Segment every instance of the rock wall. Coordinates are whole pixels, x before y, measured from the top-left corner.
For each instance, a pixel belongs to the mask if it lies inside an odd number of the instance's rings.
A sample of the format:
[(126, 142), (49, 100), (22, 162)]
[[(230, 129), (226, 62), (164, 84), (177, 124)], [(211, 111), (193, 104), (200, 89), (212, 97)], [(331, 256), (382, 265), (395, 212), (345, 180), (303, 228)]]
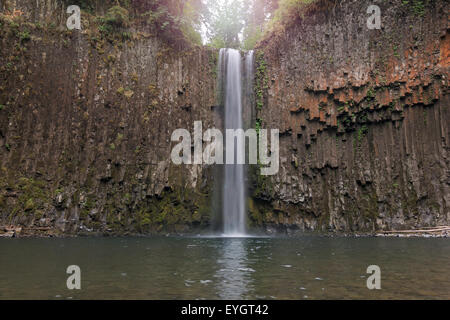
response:
[[(145, 28), (107, 35), (94, 31), (94, 16), (83, 17), (83, 31), (66, 31), (64, 2), (54, 0), (38, 1), (9, 0), (0, 3), (0, 225), (8, 225), (7, 233), (52, 235), (96, 233), (111, 234), (178, 232), (209, 228), (220, 199), (214, 198), (213, 188), (219, 184), (214, 168), (200, 165), (176, 166), (170, 160), (172, 131), (178, 128), (193, 128), (194, 121), (202, 119), (204, 128), (221, 126), (221, 107), (216, 105), (218, 51), (206, 48), (167, 45), (165, 39)], [(374, 1), (382, 8), (382, 30), (367, 30), (367, 8), (373, 1), (335, 1), (319, 0), (281, 32), (277, 30), (259, 44), (255, 54), (255, 119), (263, 128), (280, 128), (280, 174), (268, 177), (258, 175), (258, 167), (249, 168), (250, 195), (248, 203), (250, 225), (270, 230), (367, 231), (446, 225), (450, 223), (449, 130), (450, 121), (448, 88), (450, 40), (448, 19), (449, 7), (446, 1)], [(106, 11), (100, 0), (92, 9), (99, 15)], [(13, 13), (22, 17), (19, 24), (10, 19)]]
[(194, 121), (202, 120), (205, 127), (214, 126), (216, 114), (215, 106), (217, 51), (204, 48), (186, 47), (176, 49), (169, 46), (161, 39), (142, 30), (134, 30), (132, 35), (115, 34), (106, 36), (92, 32), (92, 28), (85, 28), (81, 31), (69, 31), (64, 28), (65, 19), (51, 20), (55, 2), (49, 1), (49, 10), (38, 16), (35, 7), (20, 7), (24, 15), (22, 23), (15, 23), (3, 16), (0, 37), (0, 225), (22, 226), (22, 234), (76, 234), (96, 232), (117, 234), (183, 231), (209, 225), (211, 201), (210, 168), (198, 165), (176, 166), (171, 161), (171, 133), (178, 128), (193, 130)]
[[(256, 90), (259, 101), (257, 116), (265, 128), (280, 128), (280, 173), (270, 178), (253, 177), (253, 198), (249, 205), (252, 219), (256, 225), (264, 225), (268, 228), (334, 231), (368, 231), (446, 225), (450, 222), (449, 127), (450, 122), (449, 99), (449, 56), (450, 42), (448, 1), (442, 1), (319, 1), (282, 32), (276, 32), (258, 46)], [(371, 4), (379, 4), (382, 14), (382, 29), (369, 30), (366, 25), (367, 9)]]

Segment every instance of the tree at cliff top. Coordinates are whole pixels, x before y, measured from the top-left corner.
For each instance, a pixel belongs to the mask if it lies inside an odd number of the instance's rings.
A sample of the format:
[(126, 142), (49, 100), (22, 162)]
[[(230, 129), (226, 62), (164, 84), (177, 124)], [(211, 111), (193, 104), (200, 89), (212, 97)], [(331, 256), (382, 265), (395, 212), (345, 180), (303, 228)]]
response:
[(263, 39), (265, 35), (267, 35), (277, 30), (279, 30), (295, 21), (300, 16), (304, 13), (307, 8), (311, 8), (311, 6), (325, 2), (329, 2), (333, 0), (246, 0), (249, 4), (245, 19), (245, 24), (242, 37), (243, 39), (241, 47), (244, 49), (249, 50), (255, 47), (259, 41)]
[(206, 0), (208, 11), (208, 15), (205, 21), (207, 28), (207, 36), (210, 45), (219, 48), (238, 48), (240, 45), (240, 33), (241, 33), (245, 23), (245, 2), (240, 0)]
[(264, 27), (275, 11), (278, 7), (279, 0), (251, 0), (251, 6), (246, 18), (246, 24), (243, 33), (243, 41), (242, 45), (243, 49), (249, 50), (254, 48), (258, 42), (262, 37), (264, 31)]
[(277, 6), (279, 0), (203, 0), (208, 11), (204, 20), (207, 31), (206, 33), (209, 45), (219, 48), (226, 47), (235, 48), (252, 49), (262, 33), (262, 27), (267, 19)]
[(135, 10), (136, 14), (145, 17), (147, 22), (156, 27), (157, 31), (163, 36), (175, 40), (187, 39), (191, 43), (200, 45), (202, 42), (200, 32), (202, 20), (205, 8), (202, 0), (155, 0), (151, 1), (145, 0), (131, 0), (131, 7)]
[(278, 2), (284, 0), (150, 0), (72, 0), (75, 4), (80, 5), (83, 11), (96, 12), (103, 7), (110, 7), (102, 21), (108, 20), (108, 24), (114, 27), (117, 20), (123, 26), (127, 25), (127, 19), (116, 19), (127, 16), (129, 11), (130, 22), (134, 23), (138, 21), (151, 26), (157, 34), (173, 43), (181, 43), (185, 41), (199, 45), (203, 43), (201, 34), (209, 45), (219, 48), (226, 47), (252, 49), (261, 37), (263, 33), (263, 27), (278, 6)]
[(274, 12), (271, 18), (266, 25), (264, 32), (267, 34), (282, 29), (297, 20), (297, 18), (302, 16), (308, 8), (311, 8), (315, 6), (325, 6), (327, 2), (328, 4), (331, 3), (335, 4), (335, 0), (279, 0), (277, 8)]

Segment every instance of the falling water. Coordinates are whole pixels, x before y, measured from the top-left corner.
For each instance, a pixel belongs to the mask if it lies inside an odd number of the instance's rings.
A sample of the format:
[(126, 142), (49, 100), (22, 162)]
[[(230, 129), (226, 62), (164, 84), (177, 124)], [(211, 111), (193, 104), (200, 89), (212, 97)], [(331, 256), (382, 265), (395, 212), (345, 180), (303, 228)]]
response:
[(254, 51), (252, 50), (246, 54), (245, 61), (245, 72), (246, 78), (245, 83), (246, 81), (245, 88), (245, 96), (248, 100), (247, 99), (248, 106), (245, 108), (249, 111), (253, 110), (252, 105), (253, 101), (252, 101), (254, 81), (254, 67), (253, 63), (254, 57)]
[[(245, 220), (245, 197), (244, 174), (244, 164), (237, 164), (237, 155), (246, 151), (243, 142), (236, 138), (234, 149), (234, 164), (226, 164), (224, 172), (223, 203), (223, 230), (225, 236), (244, 236), (246, 231)], [(221, 74), (225, 77), (224, 85), (225, 129), (243, 129), (242, 108), (242, 78), (241, 55), (239, 51), (232, 49), (221, 49), (220, 54), (220, 65), (225, 65), (225, 73)]]

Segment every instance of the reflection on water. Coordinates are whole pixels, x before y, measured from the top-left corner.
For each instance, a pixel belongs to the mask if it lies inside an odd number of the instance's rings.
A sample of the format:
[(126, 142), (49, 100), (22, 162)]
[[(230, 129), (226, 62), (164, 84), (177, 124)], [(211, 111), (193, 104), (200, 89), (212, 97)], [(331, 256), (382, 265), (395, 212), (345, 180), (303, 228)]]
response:
[[(306, 237), (296, 238), (183, 238), (179, 237), (127, 238), (28, 239), (0, 239), (0, 299), (425, 299), (450, 299), (450, 278), (448, 270), (450, 263), (450, 243), (448, 239), (342, 238)], [(66, 286), (66, 267), (73, 264), (81, 266), (81, 290), (68, 290)], [(381, 290), (368, 290), (366, 268), (373, 264), (381, 266)]]
[(247, 254), (245, 246), (247, 244), (239, 238), (225, 238), (220, 249), (220, 257), (217, 259), (218, 269), (215, 276), (218, 280), (216, 287), (220, 299), (241, 299), (246, 296), (247, 292), (251, 289), (251, 273), (255, 271), (247, 266)]

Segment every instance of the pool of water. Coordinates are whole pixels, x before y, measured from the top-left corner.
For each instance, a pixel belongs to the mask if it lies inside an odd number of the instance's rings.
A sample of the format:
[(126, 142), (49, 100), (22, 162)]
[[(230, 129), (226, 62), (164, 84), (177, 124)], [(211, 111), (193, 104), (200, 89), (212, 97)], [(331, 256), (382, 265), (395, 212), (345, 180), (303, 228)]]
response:
[[(360, 238), (333, 238), (313, 236), (295, 238), (207, 238), (165, 237), (137, 238), (78, 238), (56, 239), (0, 239), (0, 299), (450, 299), (450, 241), (446, 239)], [(66, 285), (68, 265), (78, 265), (81, 269), (81, 290), (68, 290)], [(378, 265), (381, 270), (381, 290), (369, 290), (366, 285), (367, 277), (366, 269), (370, 265)]]

